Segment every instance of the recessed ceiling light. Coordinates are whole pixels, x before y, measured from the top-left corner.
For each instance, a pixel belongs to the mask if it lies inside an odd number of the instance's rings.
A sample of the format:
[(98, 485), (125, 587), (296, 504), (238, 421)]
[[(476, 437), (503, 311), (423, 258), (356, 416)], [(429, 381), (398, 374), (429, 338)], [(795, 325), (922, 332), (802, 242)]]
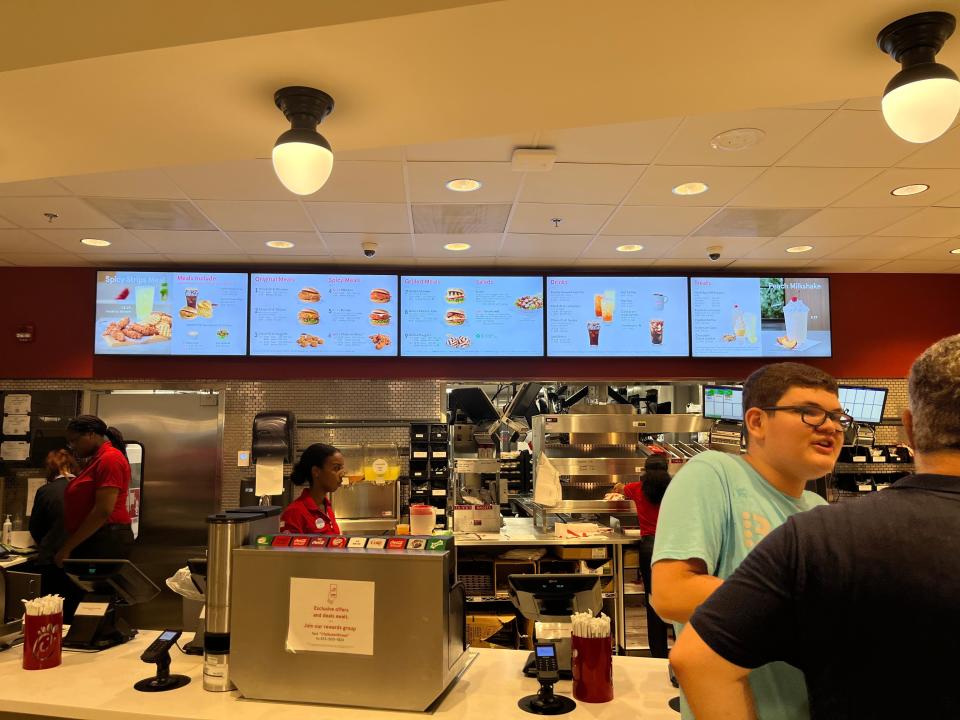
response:
[(273, 240), (265, 242), (266, 246), (276, 249), (289, 249), (294, 247), (296, 245), (292, 242), (279, 240)]
[(793, 246), (786, 249), (786, 252), (791, 253), (803, 253), (811, 251), (815, 247), (811, 245), (796, 245), (798, 246)]
[(908, 196), (918, 194), (928, 190), (930, 186), (926, 184), (921, 183), (919, 184), (911, 184), (895, 188), (891, 191), (891, 195), (898, 196)]
[(757, 128), (735, 128), (718, 134), (711, 139), (710, 145), (713, 149), (732, 152), (745, 150), (758, 144), (765, 136), (765, 132)]
[(93, 238), (85, 238), (81, 240), (81, 243), (89, 246), (98, 247), (107, 247), (111, 245), (111, 242), (106, 240)]
[(699, 195), (705, 192), (710, 188), (706, 183), (696, 181), (679, 184), (672, 189), (672, 193), (676, 195), (685, 196)]
[(950, 251), (951, 254), (960, 255), (960, 247), (959, 247), (951, 250)]
[(472, 246), (470, 244), (463, 242), (455, 242), (446, 244), (442, 247), (446, 250), (456, 252), (469, 250)]
[(482, 187), (482, 182), (478, 180), (469, 178), (456, 178), (445, 183), (445, 187), (451, 191), (460, 192), (470, 192), (478, 190)]
[(644, 246), (640, 244), (626, 244), (615, 247), (618, 252), (635, 252), (643, 250)]

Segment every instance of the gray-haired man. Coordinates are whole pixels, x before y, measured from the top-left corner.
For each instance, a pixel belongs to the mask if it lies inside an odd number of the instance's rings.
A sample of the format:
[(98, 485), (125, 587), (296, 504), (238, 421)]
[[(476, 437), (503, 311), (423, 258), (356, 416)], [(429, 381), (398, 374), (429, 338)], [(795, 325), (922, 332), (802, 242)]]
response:
[(750, 669), (773, 661), (786, 661), (805, 672), (812, 717), (834, 720), (857, 718), (957, 717), (960, 708), (960, 405), (960, 334), (934, 344), (912, 365), (909, 381), (909, 409), (904, 412), (903, 422), (915, 453), (917, 474), (898, 481), (889, 489), (853, 503), (820, 508), (793, 516), (760, 543), (730, 578), (697, 609), (670, 657), (697, 720), (756, 718), (747, 678)]

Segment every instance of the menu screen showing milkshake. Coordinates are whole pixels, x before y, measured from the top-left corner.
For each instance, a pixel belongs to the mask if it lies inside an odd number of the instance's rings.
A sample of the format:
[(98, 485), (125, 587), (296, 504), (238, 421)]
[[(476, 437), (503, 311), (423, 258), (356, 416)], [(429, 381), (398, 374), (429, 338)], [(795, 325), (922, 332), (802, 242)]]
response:
[(248, 277), (246, 273), (150, 272), (101, 271), (98, 275), (97, 288), (95, 353), (100, 354), (133, 355), (245, 355), (247, 342), (247, 289)]
[(302, 274), (255, 274), (251, 275), (250, 354), (276, 356), (397, 356), (397, 275)]
[(554, 357), (621, 356), (689, 356), (687, 279), (683, 277), (633, 277), (593, 276), (589, 277), (547, 277), (547, 354)]
[(401, 276), (402, 338), (401, 356), (469, 356), (478, 357), (507, 356), (543, 356), (543, 277), (415, 276)]
[(777, 277), (731, 278), (695, 278), (690, 279), (692, 341), (694, 357), (775, 357), (783, 359), (802, 357), (828, 357), (832, 355), (829, 298), (829, 282), (827, 278)]

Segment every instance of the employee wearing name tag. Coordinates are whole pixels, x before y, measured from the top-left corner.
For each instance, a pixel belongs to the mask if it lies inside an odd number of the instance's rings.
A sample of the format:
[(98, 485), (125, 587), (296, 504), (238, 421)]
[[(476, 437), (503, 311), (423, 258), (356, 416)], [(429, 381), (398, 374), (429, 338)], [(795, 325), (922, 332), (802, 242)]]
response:
[(318, 443), (308, 446), (294, 466), (291, 475), (291, 481), (298, 486), (306, 485), (299, 497), (285, 508), (280, 518), (280, 531), (284, 533), (305, 534), (339, 535), (340, 531), (328, 495), (340, 488), (345, 467), (345, 460), (338, 448), (323, 443)]

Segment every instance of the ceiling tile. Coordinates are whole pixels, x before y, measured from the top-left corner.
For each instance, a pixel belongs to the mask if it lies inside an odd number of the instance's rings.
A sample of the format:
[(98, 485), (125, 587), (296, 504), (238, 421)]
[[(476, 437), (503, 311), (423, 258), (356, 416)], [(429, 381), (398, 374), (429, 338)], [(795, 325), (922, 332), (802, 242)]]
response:
[(512, 207), (512, 203), (471, 204), (455, 203), (415, 203), (411, 207), (414, 232), (420, 234), (470, 234), (501, 233), (505, 230)]
[(884, 273), (937, 273), (950, 274), (960, 272), (960, 262), (955, 261), (915, 260), (900, 259), (881, 266), (873, 270), (873, 272)]
[(733, 259), (721, 259), (715, 262), (705, 258), (700, 260), (692, 259), (683, 259), (664, 258), (653, 261), (652, 265), (657, 268), (666, 268), (678, 270), (693, 269), (718, 270), (726, 267), (732, 263)]
[(386, 148), (363, 149), (346, 151), (336, 150), (336, 161), (374, 161), (399, 162), (404, 159), (404, 154), (403, 147), (390, 147)]
[(950, 237), (960, 234), (960, 208), (942, 208), (934, 207), (921, 210), (896, 223), (876, 232), (876, 235), (932, 238), (937, 237)]
[(0, 266), (5, 266), (3, 267), (9, 266), (13, 266), (13, 263), (9, 262), (6, 261), (1, 258), (0, 259)]
[(960, 207), (960, 192), (949, 196), (947, 198), (943, 199), (936, 203), (937, 206), (946, 207)]
[(165, 171), (181, 189), (191, 198), (197, 200), (265, 200), (290, 201), (295, 197), (281, 184), (274, 172), (271, 159), (251, 159), (211, 164), (170, 167)]
[(532, 146), (535, 138), (534, 133), (519, 133), (521, 134), (473, 139), (457, 140), (432, 144), (406, 146), (405, 153), (408, 161), (441, 161), (510, 162), (514, 148), (520, 146), (525, 147)]
[(873, 96), (867, 97), (850, 99), (843, 103), (843, 109), (848, 110), (875, 111), (881, 112), (881, 96)]
[(866, 260), (862, 259), (854, 260), (849, 260), (829, 258), (823, 258), (814, 260), (804, 268), (805, 272), (814, 273), (863, 273), (868, 272), (888, 262), (887, 260)]
[(804, 267), (810, 264), (812, 260), (810, 259), (801, 260), (788, 258), (772, 259), (743, 258), (735, 260), (727, 267), (736, 271), (748, 272), (752, 270), (790, 270)]
[[(584, 258), (624, 261), (630, 261), (642, 259), (652, 259), (664, 256), (684, 238), (680, 236), (613, 236), (603, 235), (595, 238), (591, 244), (585, 249), (583, 254)], [(642, 245), (643, 249), (639, 251), (627, 252), (622, 252), (615, 250), (618, 246), (630, 244)]]
[(846, 195), (876, 174), (876, 170), (867, 168), (817, 168), (795, 167), (774, 167), (769, 169), (735, 198), (729, 205), (743, 207), (823, 207)]
[[(860, 236), (836, 237), (821, 236), (817, 237), (789, 236), (783, 236), (772, 239), (750, 252), (746, 258), (751, 259), (770, 259), (797, 260), (804, 259), (809, 263), (812, 259), (825, 256), (857, 241)], [(786, 252), (788, 247), (807, 245), (813, 246), (812, 250), (802, 253), (791, 254)]]
[(348, 256), (353, 258), (355, 262), (364, 263), (370, 259), (364, 256), (361, 243), (370, 241), (378, 243), (377, 253), (374, 260), (408, 257), (413, 256), (414, 252), (412, 237), (409, 233), (388, 234), (378, 233), (323, 233), (323, 240), (333, 255), (340, 257)]
[(224, 233), (217, 231), (180, 231), (158, 230), (138, 230), (133, 233), (160, 253), (168, 255), (212, 255), (219, 252), (227, 254), (236, 254), (240, 252), (238, 246)]
[(39, 254), (3, 253), (0, 257), (11, 265), (23, 267), (47, 267), (51, 266), (64, 267), (90, 267), (91, 262), (73, 254), (60, 251), (52, 254), (37, 253)]
[(15, 224), (8, 221), (4, 218), (0, 217), (0, 228), (15, 228), (16, 226)]
[(128, 229), (193, 230), (216, 230), (215, 226), (202, 214), (192, 202), (185, 200), (167, 200), (132, 198), (104, 198), (92, 197), (87, 200), (89, 204), (119, 225)]
[(447, 267), (453, 265), (459, 266), (482, 267), (486, 268), (496, 265), (496, 258), (493, 256), (459, 256), (464, 254), (459, 254), (456, 258), (439, 257), (418, 257), (415, 261), (416, 266), (439, 267)]
[(625, 206), (618, 209), (603, 231), (603, 235), (687, 235), (717, 211), (717, 207), (678, 207), (656, 206)]
[(59, 182), (76, 195), (123, 198), (174, 199), (185, 199), (185, 195), (162, 169), (148, 169), (95, 174), (58, 178)]
[(528, 270), (533, 274), (541, 273), (541, 268), (568, 268), (577, 264), (579, 261), (573, 260), (566, 258), (543, 258), (533, 261), (529, 258), (525, 257), (501, 257), (496, 258), (496, 267), (509, 267), (517, 269), (524, 269)]
[[(125, 229), (108, 228), (110, 229), (89, 229), (83, 230), (61, 229), (38, 229), (33, 232), (67, 251), (78, 255), (96, 257), (103, 255), (107, 252), (114, 254), (130, 254), (153, 253), (155, 249)], [(111, 245), (107, 248), (90, 246), (80, 243), (83, 238), (91, 238), (109, 241)]]
[(916, 208), (825, 208), (782, 233), (787, 236), (831, 236), (838, 237), (867, 235), (902, 219), (915, 212)]
[(398, 162), (344, 162), (337, 159), (328, 182), (317, 192), (304, 198), (304, 202), (360, 202), (377, 203), (404, 202), (406, 198), (403, 179), (402, 164)]
[(167, 254), (165, 257), (171, 262), (197, 265), (198, 264), (214, 266), (221, 265), (244, 265), (251, 263), (251, 257), (244, 254), (239, 254), (221, 253), (211, 255), (201, 254), (192, 254), (182, 253), (180, 254)]
[(696, 231), (695, 235), (726, 237), (777, 237), (818, 211), (816, 209), (764, 208), (726, 208), (718, 212)]
[[(658, 165), (647, 168), (634, 189), (625, 201), (626, 205), (702, 205), (705, 201), (717, 205), (725, 204), (762, 173), (767, 168), (761, 167), (662, 166)], [(697, 181), (707, 184), (710, 188), (706, 193), (698, 195), (676, 195), (671, 190), (681, 184)]]
[[(604, 222), (608, 219), (615, 206), (611, 205), (589, 205), (521, 203), (517, 205), (510, 220), (509, 231), (514, 233), (529, 234), (593, 234), (599, 231)], [(556, 226), (552, 221), (555, 217), (563, 220)]]
[(196, 201), (198, 206), (220, 229), (230, 231), (312, 231), (313, 227), (300, 203), (293, 201), (248, 201), (244, 202), (215, 200)]
[[(513, 172), (509, 163), (497, 162), (407, 162), (407, 173), (411, 203), (512, 203), (515, 199), (523, 174)], [(479, 180), (483, 187), (471, 192), (459, 192), (450, 190), (444, 186), (449, 180), (464, 178)]]
[(530, 259), (534, 264), (544, 258), (556, 258), (572, 260), (580, 256), (592, 239), (593, 235), (561, 235), (539, 234), (511, 234), (506, 235), (500, 255), (510, 257), (522, 257)]
[(948, 238), (917, 252), (905, 254), (903, 258), (908, 259), (932, 260), (947, 261), (952, 258), (956, 262), (960, 262), (960, 253), (951, 255), (950, 250), (960, 249), (960, 238)]
[[(464, 257), (492, 257), (498, 254), (503, 236), (499, 233), (488, 233), (484, 234), (417, 234), (413, 236), (414, 256), (418, 258), (437, 257), (448, 258), (452, 261), (458, 261)], [(465, 242), (471, 245), (469, 250), (456, 252), (443, 249), (444, 245), (453, 242)]]
[(960, 126), (957, 126), (932, 142), (915, 147), (915, 152), (901, 161), (898, 166), (908, 168), (949, 168), (954, 169), (960, 167)]
[(309, 202), (304, 204), (308, 213), (321, 232), (367, 233), (407, 233), (411, 230), (407, 206), (403, 204), (355, 203), (321, 203)]
[(600, 259), (580, 258), (574, 262), (574, 267), (606, 268), (612, 271), (616, 271), (625, 267), (639, 268), (640, 267), (649, 267), (653, 265), (655, 260), (651, 258), (639, 258), (629, 257), (620, 262), (611, 262), (611, 260)]
[(827, 110), (834, 110), (844, 106), (845, 100), (841, 99), (839, 100), (834, 100), (818, 102), (814, 102), (795, 105), (790, 107), (798, 109)]
[[(272, 256), (276, 254), (282, 256), (321, 255), (325, 256), (331, 254), (323, 240), (314, 232), (250, 232), (230, 231), (229, 236), (241, 252), (253, 255), (267, 255)], [(274, 240), (292, 242), (295, 247), (284, 249), (266, 247), (266, 242)]]
[(680, 118), (668, 118), (642, 122), (544, 131), (538, 139), (538, 145), (556, 148), (559, 161), (565, 163), (599, 163), (650, 164), (680, 123)]
[(39, 179), (26, 181), (7, 183), (0, 183), (0, 197), (47, 197), (66, 196), (72, 193), (54, 179)]
[[(949, 196), (960, 191), (960, 170), (942, 169), (911, 169), (896, 168), (886, 170), (835, 203), (834, 207), (911, 207), (935, 205)], [(907, 185), (924, 183), (930, 186), (927, 191), (915, 195), (897, 196), (890, 194), (893, 189)]]
[(831, 253), (827, 259), (894, 259), (918, 252), (942, 242), (942, 238), (924, 238), (890, 237), (874, 235), (857, 240)]
[[(106, 228), (117, 227), (117, 224), (94, 209), (81, 199), (72, 197), (32, 197), (30, 198), (0, 198), (0, 216), (23, 228), (43, 228), (47, 227), (64, 228)], [(51, 223), (44, 215), (45, 211), (56, 213), (60, 216)]]
[(60, 246), (43, 239), (28, 231), (19, 229), (1, 229), (0, 234), (0, 251), (5, 258), (9, 255), (44, 254), (49, 254), (63, 251)]
[(694, 237), (685, 238), (664, 255), (664, 259), (702, 260), (708, 263), (716, 262), (708, 259), (708, 247), (715, 246), (722, 246), (720, 263), (742, 257), (769, 241), (769, 238), (751, 237), (724, 238), (710, 237)]
[(851, 167), (888, 167), (902, 160), (915, 150), (915, 146), (892, 133), (879, 112), (868, 112), (852, 110), (838, 110), (776, 163), (782, 166)]
[(82, 257), (95, 267), (109, 267), (113, 268), (132, 267), (148, 267), (152, 268), (162, 266), (164, 259), (162, 255), (151, 253), (140, 253), (136, 254), (120, 253), (113, 253), (109, 252), (110, 248), (107, 248), (107, 252), (100, 256), (84, 255)]
[[(759, 109), (754, 111), (702, 115), (685, 118), (680, 129), (657, 159), (657, 164), (670, 165), (769, 166), (832, 114), (830, 110), (780, 109)], [(757, 128), (763, 130), (765, 134), (762, 140), (753, 147), (738, 151), (714, 150), (710, 144), (712, 138), (719, 133), (738, 128)]]
[(623, 200), (642, 173), (644, 166), (632, 165), (584, 164), (557, 163), (550, 172), (529, 173), (525, 175), (520, 197), (520, 202), (531, 203), (618, 204)]

